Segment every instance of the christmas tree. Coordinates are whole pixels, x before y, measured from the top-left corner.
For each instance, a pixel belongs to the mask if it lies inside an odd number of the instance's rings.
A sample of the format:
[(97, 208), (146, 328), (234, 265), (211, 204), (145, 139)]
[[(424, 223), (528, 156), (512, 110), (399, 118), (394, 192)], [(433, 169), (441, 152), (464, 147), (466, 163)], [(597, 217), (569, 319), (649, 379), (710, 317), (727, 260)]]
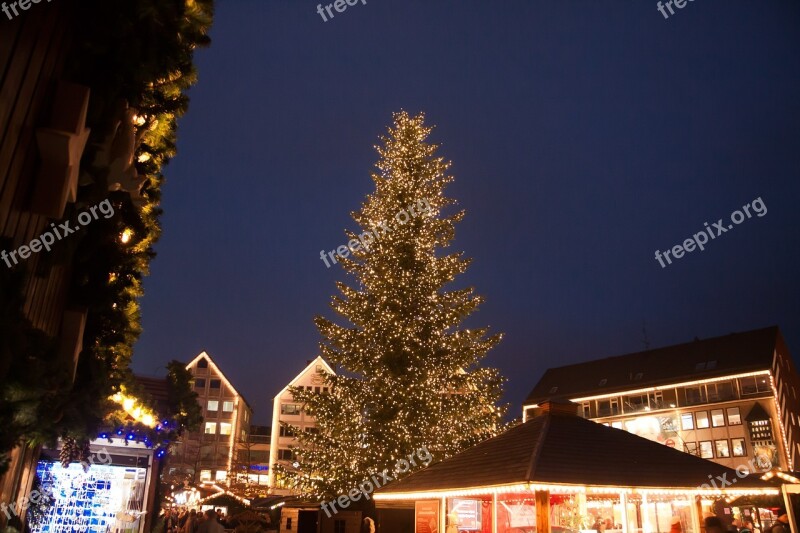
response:
[(496, 370), (477, 366), (491, 348), (500, 341), (501, 335), (488, 335), (488, 328), (462, 329), (461, 324), (483, 301), (471, 288), (445, 291), (445, 287), (467, 268), (470, 262), (462, 253), (436, 254), (453, 240), (455, 225), (465, 213), (444, 214), (456, 202), (444, 196), (444, 187), (454, 179), (447, 173), (450, 163), (435, 155), (438, 146), (425, 142), (432, 129), (424, 124), (424, 114), (413, 117), (400, 111), (377, 149), (380, 156), (373, 178), (375, 190), (352, 215), (362, 232), (347, 232), (349, 250), (335, 258), (356, 281), (355, 288), (338, 282), (341, 295), (333, 297), (331, 306), (341, 318), (335, 321), (320, 317), (314, 319), (323, 339), (320, 345), (322, 356), (336, 368), (337, 375), (325, 375), (329, 392), (321, 394), (294, 388), (291, 393), (309, 415), (316, 417), (317, 432), (299, 432), (294, 465), (277, 468), (282, 482), (306, 496), (326, 498), (346, 493), (375, 472), (394, 469), (396, 463), (424, 446), (439, 461), (501, 431), (505, 408), (498, 406), (503, 381)]

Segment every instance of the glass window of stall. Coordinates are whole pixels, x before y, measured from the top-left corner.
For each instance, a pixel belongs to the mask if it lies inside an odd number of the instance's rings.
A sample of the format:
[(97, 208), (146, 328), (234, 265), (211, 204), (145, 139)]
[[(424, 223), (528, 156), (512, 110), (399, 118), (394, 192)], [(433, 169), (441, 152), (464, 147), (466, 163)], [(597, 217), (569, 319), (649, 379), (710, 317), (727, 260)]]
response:
[(468, 496), (470, 497), (447, 498), (446, 533), (492, 533), (492, 496)]

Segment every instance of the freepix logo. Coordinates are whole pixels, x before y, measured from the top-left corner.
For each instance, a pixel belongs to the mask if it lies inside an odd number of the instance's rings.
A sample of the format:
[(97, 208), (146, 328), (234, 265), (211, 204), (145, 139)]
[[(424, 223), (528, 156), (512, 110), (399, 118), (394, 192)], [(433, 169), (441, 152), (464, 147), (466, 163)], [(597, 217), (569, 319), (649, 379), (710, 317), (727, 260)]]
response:
[[(732, 213), (730, 217), (731, 224), (725, 224), (724, 219), (721, 218), (716, 222), (709, 226), (708, 222), (704, 222), (704, 229), (684, 241), (684, 242), (662, 252), (658, 250), (655, 251), (655, 258), (663, 268), (672, 263), (671, 254), (673, 259), (680, 259), (686, 253), (691, 252), (697, 249), (704, 252), (705, 246), (708, 242), (722, 235), (753, 216), (762, 217), (767, 214), (767, 208), (762, 199), (759, 197), (749, 203), (744, 205), (741, 210), (737, 210)], [(753, 212), (750, 211), (751, 207)]]

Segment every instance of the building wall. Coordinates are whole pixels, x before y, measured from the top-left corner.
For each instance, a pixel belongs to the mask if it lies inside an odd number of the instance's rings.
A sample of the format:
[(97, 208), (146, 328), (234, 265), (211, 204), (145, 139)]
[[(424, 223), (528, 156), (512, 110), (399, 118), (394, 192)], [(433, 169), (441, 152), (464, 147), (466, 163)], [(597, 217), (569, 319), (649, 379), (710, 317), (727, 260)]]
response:
[[(752, 470), (765, 470), (768, 466), (762, 458), (767, 457), (771, 465), (787, 470), (794, 464), (786, 453), (790, 448), (796, 456), (800, 449), (796, 442), (799, 424), (797, 400), (792, 397), (790, 381), (795, 381), (794, 391), (800, 389), (794, 369), (785, 369), (780, 381), (774, 380), (770, 369), (759, 372), (695, 382), (681, 386), (666, 384), (645, 392), (631, 390), (604, 396), (571, 399), (585, 418), (627, 431), (685, 452), (692, 453), (732, 468), (742, 466)], [(746, 419), (757, 403), (767, 412), (772, 432), (772, 440), (755, 440)], [(776, 366), (787, 368), (785, 358), (776, 357)], [(790, 399), (776, 402), (777, 389)], [(529, 416), (531, 407), (526, 405), (525, 417)], [(789, 421), (789, 425), (782, 423), (781, 418)]]
[(288, 388), (292, 386), (303, 387), (308, 390), (318, 393), (327, 393), (327, 387), (318, 372), (332, 372), (331, 368), (319, 357), (314, 360), (288, 385), (275, 398), (273, 404), (273, 416), (270, 452), (270, 489), (274, 494), (287, 495), (292, 492), (282, 486), (279, 479), (275, 479), (273, 471), (276, 464), (291, 464), (292, 460), (290, 446), (296, 445), (296, 438), (288, 433), (286, 429), (281, 427), (281, 422), (297, 426), (302, 431), (314, 430), (316, 426), (314, 418), (303, 412), (301, 405), (297, 404)]
[[(244, 399), (216, 366), (210, 356), (204, 352), (187, 366), (194, 377), (194, 389), (198, 394), (198, 400), (203, 412), (204, 421), (199, 431), (186, 433), (182, 444), (185, 448), (177, 453), (183, 462), (196, 457), (197, 471), (196, 481), (210, 481), (221, 482), (225, 480), (239, 443), (248, 438), (250, 423), (252, 419), (252, 410)], [(203, 359), (208, 362), (204, 367)]]
[(772, 370), (774, 381), (776, 404), (776, 408), (780, 408), (781, 414), (780, 419), (785, 440), (784, 445), (793, 470), (797, 469), (800, 462), (800, 377), (797, 372), (784, 340), (780, 334), (777, 341)]

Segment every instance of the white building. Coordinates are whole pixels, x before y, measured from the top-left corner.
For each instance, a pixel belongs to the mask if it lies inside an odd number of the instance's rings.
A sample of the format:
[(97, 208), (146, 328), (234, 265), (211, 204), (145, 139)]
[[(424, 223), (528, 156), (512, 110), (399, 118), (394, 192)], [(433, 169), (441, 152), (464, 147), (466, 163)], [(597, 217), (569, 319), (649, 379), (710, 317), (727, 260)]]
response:
[(315, 419), (304, 413), (301, 405), (295, 402), (289, 388), (297, 387), (317, 393), (327, 392), (327, 387), (324, 383), (324, 377), (319, 373), (335, 374), (334, 370), (325, 362), (323, 358), (319, 356), (313, 360), (285, 387), (274, 397), (272, 429), (270, 451), (269, 486), (273, 494), (282, 495), (290, 495), (291, 491), (283, 487), (280, 479), (276, 479), (273, 471), (276, 464), (291, 464), (294, 459), (290, 446), (296, 444), (296, 440), (288, 429), (282, 426), (281, 421), (297, 427), (302, 431), (312, 431), (316, 428)]

